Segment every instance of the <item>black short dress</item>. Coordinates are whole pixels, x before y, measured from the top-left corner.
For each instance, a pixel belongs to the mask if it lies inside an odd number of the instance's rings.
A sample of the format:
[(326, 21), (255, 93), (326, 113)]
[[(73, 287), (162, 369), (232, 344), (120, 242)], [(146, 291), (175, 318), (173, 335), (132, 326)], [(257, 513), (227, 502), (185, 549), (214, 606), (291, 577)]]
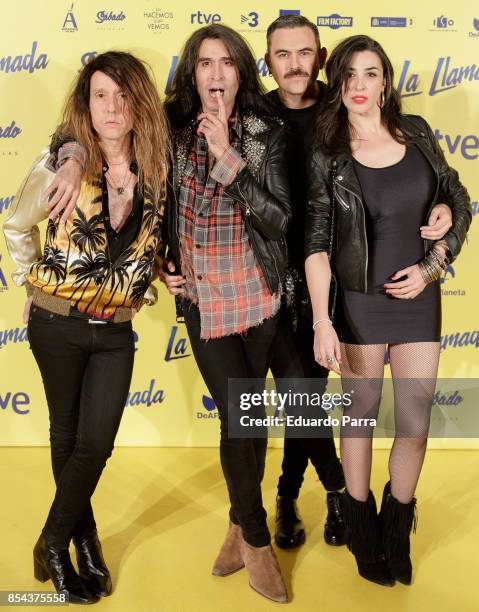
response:
[(419, 262), (424, 256), (424, 244), (419, 228), (425, 224), (429, 208), (434, 195), (437, 180), (432, 168), (419, 149), (413, 144), (407, 145), (404, 157), (397, 163), (387, 167), (379, 168), (367, 167), (354, 160), (354, 166), (361, 187), (365, 212), (368, 249), (367, 293), (339, 290), (335, 325), (341, 342), (355, 344), (371, 344), (439, 341), (441, 325), (440, 281), (430, 283), (416, 298), (407, 300), (390, 297), (385, 293), (384, 284), (390, 282), (390, 277), (399, 270)]

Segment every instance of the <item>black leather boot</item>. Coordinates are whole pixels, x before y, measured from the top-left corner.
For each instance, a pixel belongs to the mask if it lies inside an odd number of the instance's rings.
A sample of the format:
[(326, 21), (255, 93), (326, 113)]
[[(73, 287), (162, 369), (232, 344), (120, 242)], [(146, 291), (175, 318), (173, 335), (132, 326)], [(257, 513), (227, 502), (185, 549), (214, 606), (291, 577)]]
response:
[(304, 526), (298, 512), (295, 499), (284, 497), (278, 495), (276, 499), (276, 516), (275, 541), (278, 546), (283, 549), (290, 549), (295, 548), (301, 545), (305, 542), (305, 535)]
[(76, 548), (77, 561), (80, 575), (87, 585), (90, 590), (99, 597), (106, 597), (110, 595), (112, 591), (112, 584), (110, 574), (103, 557), (101, 546), (96, 529), (88, 534), (80, 536), (74, 536), (73, 541)]
[(90, 604), (98, 601), (98, 597), (90, 592), (76, 572), (71, 562), (70, 555), (68, 549), (59, 549), (48, 546), (42, 533), (33, 550), (34, 575), (37, 580), (44, 582), (51, 579), (56, 590), (60, 595), (65, 595), (69, 603), (82, 604)]
[(346, 490), (343, 497), (343, 503), (344, 519), (347, 531), (347, 544), (349, 549), (355, 557), (359, 573), (363, 578), (384, 586), (392, 586), (394, 583), (385, 560), (375, 499), (370, 490), (368, 498), (365, 502), (354, 499)]
[(410, 531), (416, 532), (416, 499), (414, 498), (407, 504), (400, 503), (391, 493), (389, 481), (384, 489), (380, 513), (380, 518), (385, 556), (392, 578), (406, 585), (410, 585), (412, 580), (412, 566), (410, 556)]
[(344, 521), (341, 499), (342, 495), (338, 490), (333, 492), (328, 492), (326, 501), (328, 512), (324, 530), (324, 539), (327, 544), (333, 546), (340, 546), (346, 544), (346, 531)]

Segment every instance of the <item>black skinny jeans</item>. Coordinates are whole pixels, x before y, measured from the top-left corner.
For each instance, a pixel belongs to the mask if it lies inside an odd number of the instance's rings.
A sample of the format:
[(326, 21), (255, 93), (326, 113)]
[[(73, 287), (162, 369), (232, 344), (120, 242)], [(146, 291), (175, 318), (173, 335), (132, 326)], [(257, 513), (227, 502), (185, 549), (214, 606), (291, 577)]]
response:
[(261, 325), (249, 329), (243, 334), (236, 334), (206, 341), (200, 338), (200, 317), (198, 306), (185, 300), (184, 307), (184, 315), (192, 349), (197, 365), (218, 409), (221, 430), (220, 445), (220, 459), (230, 498), (230, 518), (233, 523), (241, 525), (244, 539), (252, 546), (260, 547), (270, 544), (270, 535), (266, 522), (266, 512), (262, 503), (261, 483), (264, 476), (267, 438), (230, 438), (228, 434), (228, 378), (248, 378), (265, 379), (271, 358), (272, 345), (277, 327), (277, 316), (266, 320)]
[(84, 534), (96, 527), (90, 501), (107, 460), (111, 455), (130, 385), (134, 358), (134, 343), (131, 322), (122, 323), (90, 324), (84, 319), (55, 315), (32, 304), (28, 326), (29, 343), (41, 373), (49, 408), (51, 455), (54, 478), (57, 486), (55, 497), (42, 533), (48, 544), (57, 548), (67, 548), (72, 536)]
[[(296, 499), (299, 494), (309, 459), (315, 468), (319, 478), (326, 490), (331, 491), (338, 490), (344, 486), (343, 470), (335, 449), (332, 428), (325, 428), (327, 436), (315, 438), (299, 438), (292, 435), (286, 430), (285, 435), (282, 471), (278, 484), (278, 492), (280, 496)], [(322, 389), (315, 388), (317, 392), (324, 392), (329, 372), (314, 360), (312, 320), (309, 304), (303, 304), (298, 314), (298, 322), (296, 332), (292, 327), (290, 314), (283, 303), (281, 310), (277, 335), (274, 343), (271, 370), (275, 379), (284, 378), (315, 378), (322, 379)]]

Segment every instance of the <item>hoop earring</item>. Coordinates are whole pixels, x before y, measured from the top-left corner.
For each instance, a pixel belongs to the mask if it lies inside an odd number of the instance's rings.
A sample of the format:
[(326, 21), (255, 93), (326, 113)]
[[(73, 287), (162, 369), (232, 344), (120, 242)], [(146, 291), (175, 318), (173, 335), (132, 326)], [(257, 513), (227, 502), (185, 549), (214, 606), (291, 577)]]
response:
[(384, 91), (381, 92), (380, 103), (380, 108), (382, 109), (384, 107), (385, 103), (385, 96)]

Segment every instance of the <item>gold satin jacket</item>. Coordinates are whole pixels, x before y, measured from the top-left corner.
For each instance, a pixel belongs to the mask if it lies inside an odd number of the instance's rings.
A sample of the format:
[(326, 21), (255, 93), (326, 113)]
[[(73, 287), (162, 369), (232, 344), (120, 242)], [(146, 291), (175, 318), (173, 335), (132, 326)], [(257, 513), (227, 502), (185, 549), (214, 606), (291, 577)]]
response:
[(146, 185), (143, 191), (144, 200), (141, 226), (138, 236), (114, 262), (110, 262), (107, 235), (103, 218), (101, 176), (89, 183), (83, 180), (76, 208), (65, 223), (49, 220), (42, 254), (38, 224), (49, 216), (40, 196), (50, 184), (55, 176), (49, 151), (45, 149), (35, 162), (20, 187), (14, 199), (9, 216), (3, 226), (8, 251), (18, 267), (12, 275), (15, 284), (36, 287), (46, 294), (67, 300), (78, 310), (100, 318), (110, 318), (118, 307), (139, 309), (143, 304), (157, 301), (150, 285), (155, 267), (155, 258), (160, 246), (161, 226), (164, 208), (164, 196), (156, 207)]

